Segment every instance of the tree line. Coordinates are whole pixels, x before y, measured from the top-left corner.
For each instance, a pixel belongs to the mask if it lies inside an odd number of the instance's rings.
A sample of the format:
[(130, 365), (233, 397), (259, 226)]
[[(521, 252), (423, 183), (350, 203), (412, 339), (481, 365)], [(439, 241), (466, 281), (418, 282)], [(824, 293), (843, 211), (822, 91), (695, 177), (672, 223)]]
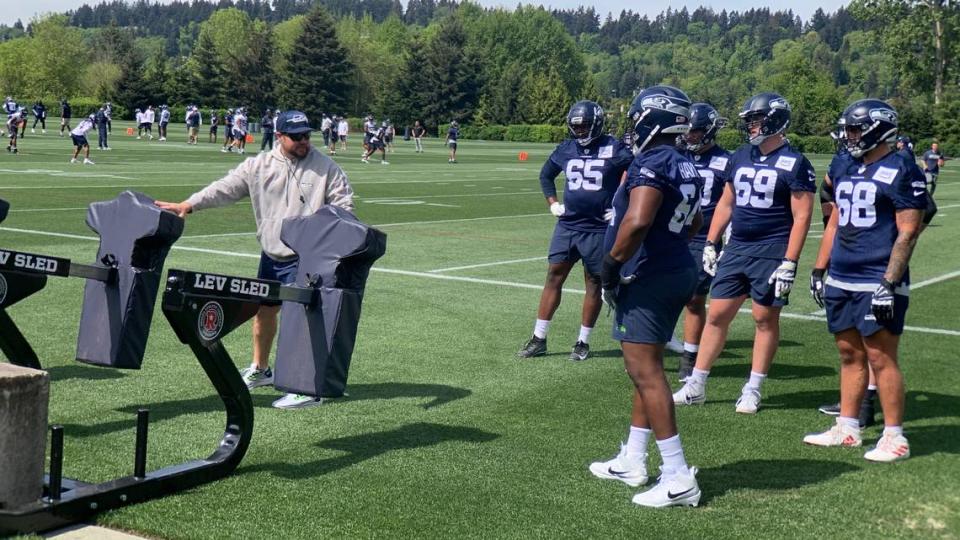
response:
[(788, 97), (795, 110), (793, 131), (801, 135), (826, 135), (846, 102), (865, 96), (887, 99), (901, 111), (903, 130), (914, 136), (960, 143), (960, 128), (953, 119), (960, 117), (960, 44), (960, 4), (946, 0), (856, 0), (832, 13), (819, 10), (806, 22), (791, 12), (765, 8), (718, 12), (708, 8), (668, 10), (652, 18), (626, 10), (603, 18), (591, 7), (552, 11), (526, 5), (509, 10), (450, 0), (410, 0), (405, 8), (396, 0), (262, 0), (178, 1), (165, 5), (114, 0), (0, 30), (0, 83), (6, 93), (21, 96), (84, 96), (134, 106), (143, 103), (198, 103), (205, 106), (302, 107), (314, 116), (321, 112), (358, 116), (371, 113), (401, 125), (418, 117), (433, 129), (453, 119), (471, 125), (561, 124), (567, 108), (576, 98), (596, 99), (614, 113), (625, 107), (639, 88), (658, 83), (673, 84), (733, 117), (746, 97), (758, 91), (774, 90)]

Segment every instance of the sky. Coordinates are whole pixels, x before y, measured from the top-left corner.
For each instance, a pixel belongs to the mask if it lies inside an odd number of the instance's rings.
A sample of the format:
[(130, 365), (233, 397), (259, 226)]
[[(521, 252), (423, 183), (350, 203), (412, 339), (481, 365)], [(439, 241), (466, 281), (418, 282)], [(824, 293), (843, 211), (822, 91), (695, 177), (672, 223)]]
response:
[[(560, 9), (592, 6), (600, 14), (601, 22), (609, 11), (616, 17), (624, 8), (629, 8), (636, 12), (654, 16), (670, 7), (676, 9), (686, 6), (691, 10), (701, 5), (711, 7), (718, 12), (723, 9), (740, 11), (767, 6), (775, 10), (791, 9), (805, 21), (820, 7), (829, 12), (835, 11), (840, 5), (846, 5), (849, 0), (836, 0), (829, 2), (817, 0), (771, 0), (766, 2), (742, 0), (707, 0), (690, 2), (670, 0), (631, 6), (621, 0), (528, 0), (521, 3), (540, 4)], [(50, 12), (62, 12), (77, 8), (85, 3), (96, 4), (100, 0), (2, 0), (4, 7), (0, 15), (0, 23), (11, 25), (19, 18), (26, 24), (36, 15)], [(517, 0), (479, 0), (480, 4), (486, 6), (502, 6), (513, 9), (521, 1)], [(171, 0), (158, 0), (162, 3), (167, 3)]]

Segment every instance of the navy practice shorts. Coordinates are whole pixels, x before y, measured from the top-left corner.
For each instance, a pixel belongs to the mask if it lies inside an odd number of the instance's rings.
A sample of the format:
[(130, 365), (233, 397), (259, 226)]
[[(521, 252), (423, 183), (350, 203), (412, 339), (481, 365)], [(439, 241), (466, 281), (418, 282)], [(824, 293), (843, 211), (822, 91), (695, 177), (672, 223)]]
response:
[(747, 295), (757, 304), (765, 306), (784, 306), (788, 304), (788, 300), (774, 298), (774, 285), (768, 282), (771, 275), (782, 264), (782, 259), (754, 257), (727, 252), (724, 252), (719, 262), (717, 273), (713, 280), (711, 292), (711, 298), (718, 299), (729, 299)]
[[(288, 261), (278, 261), (268, 256), (266, 253), (262, 252), (259, 265), (258, 274), (258, 279), (278, 281), (284, 284), (290, 284), (295, 282), (299, 262), (298, 257)], [(265, 303), (265, 305), (280, 305), (280, 302), (274, 303)]]
[(79, 147), (88, 146), (88, 142), (85, 136), (79, 136), (70, 134), (74, 145)]
[(639, 277), (630, 285), (620, 285), (617, 292), (617, 307), (612, 335), (615, 340), (636, 343), (665, 343), (671, 340), (673, 332), (682, 311), (693, 295), (699, 273), (695, 266), (690, 267), (651, 276)]
[(553, 264), (567, 262), (574, 263), (582, 259), (585, 268), (589, 274), (596, 276), (600, 274), (603, 256), (603, 248), (604, 232), (584, 232), (571, 229), (558, 222), (555, 227), (548, 254), (548, 262)]
[(909, 303), (909, 296), (894, 294), (894, 316), (893, 320), (881, 323), (876, 320), (871, 309), (872, 292), (859, 292), (842, 289), (826, 284), (824, 297), (829, 331), (833, 334), (853, 328), (857, 330), (862, 336), (871, 336), (882, 329), (886, 329), (896, 336), (902, 334), (905, 323), (905, 318)]
[(699, 296), (705, 296), (709, 294), (713, 278), (703, 270), (702, 260), (703, 256), (703, 251), (705, 244), (701, 243), (690, 243), (689, 248), (690, 252), (699, 270), (698, 279), (694, 295)]

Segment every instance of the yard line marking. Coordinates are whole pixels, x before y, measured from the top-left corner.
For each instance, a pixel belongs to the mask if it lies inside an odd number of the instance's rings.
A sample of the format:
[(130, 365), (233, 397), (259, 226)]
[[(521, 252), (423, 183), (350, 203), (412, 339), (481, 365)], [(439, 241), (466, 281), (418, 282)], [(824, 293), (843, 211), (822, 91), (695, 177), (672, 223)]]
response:
[(938, 209), (945, 209), (956, 208), (960, 207), (960, 204), (953, 204), (951, 205), (939, 206)]
[(19, 213), (34, 212), (62, 211), (68, 211), (87, 210), (89, 207), (74, 207), (70, 208), (45, 208), (23, 209), (14, 209), (7, 211), (10, 213), (14, 213), (21, 212)]
[[(952, 279), (956, 277), (960, 277), (960, 270), (959, 270), (924, 280), (910, 285), (910, 290), (912, 291), (924, 287)], [(821, 309), (810, 314), (815, 315), (822, 316), (826, 314), (826, 309)]]
[(247, 236), (253, 236), (257, 233), (255, 231), (253, 232), (220, 233), (207, 234), (195, 235), (185, 235), (181, 236), (181, 239), (196, 239), (211, 238), (224, 237)]
[(470, 269), (493, 266), (534, 261), (541, 261), (547, 258), (541, 256), (535, 257), (493, 262), (470, 265), (429, 270), (428, 273), (439, 273), (460, 270)]
[[(388, 274), (481, 284), (496, 285), (517, 288), (536, 290), (542, 290), (542, 285), (536, 284), (528, 284), (486, 279), (482, 279), (431, 273), (393, 269), (378, 267), (372, 267), (371, 271)], [(173, 245), (173, 250), (232, 256), (255, 259), (259, 259), (260, 255), (256, 254)], [(98, 241), (98, 237), (41, 231), (0, 227), (0, 230), (29, 234), (87, 240)], [(960, 331), (925, 327), (905, 326), (905, 330), (922, 333), (952, 336), (960, 336)], [(826, 322), (826, 317), (782, 312), (780, 316), (791, 319), (821, 322)], [(586, 294), (585, 290), (564, 288), (562, 291), (579, 294)], [(752, 312), (748, 309), (740, 309), (739, 313), (748, 314)]]
[[(501, 196), (524, 195), (539, 194), (536, 192), (525, 191), (527, 192), (508, 192), (486, 193), (457, 194), (441, 195), (404, 196), (390, 197), (354, 197), (363, 202), (367, 202), (374, 203), (378, 201), (391, 200), (415, 200), (431, 198), (453, 198), (476, 197), (494, 197)], [(494, 187), (491, 189), (504, 189), (501, 187)]]
[(20, 186), (4, 187), (3, 190), (34, 190), (53, 189), (57, 190), (68, 189), (96, 189), (100, 188), (105, 189), (135, 189), (140, 190), (144, 188), (173, 187), (187, 187), (204, 186), (208, 184), (186, 183), (188, 184), (166, 184), (144, 185), (133, 185), (129, 184), (119, 185), (69, 185), (69, 184), (50, 186)]
[[(540, 217), (553, 217), (547, 213), (540, 213), (538, 214), (510, 215), (506, 216), (494, 216), (471, 218), (465, 218), (441, 220), (400, 222), (396, 223), (378, 224), (371, 224), (370, 227), (376, 228), (391, 227), (407, 225), (423, 225), (467, 222), (484, 220), (512, 219), (517, 218)], [(224, 233), (200, 235), (187, 235), (181, 237), (184, 239), (197, 239), (238, 236), (251, 235), (255, 235), (255, 232), (247, 233)]]

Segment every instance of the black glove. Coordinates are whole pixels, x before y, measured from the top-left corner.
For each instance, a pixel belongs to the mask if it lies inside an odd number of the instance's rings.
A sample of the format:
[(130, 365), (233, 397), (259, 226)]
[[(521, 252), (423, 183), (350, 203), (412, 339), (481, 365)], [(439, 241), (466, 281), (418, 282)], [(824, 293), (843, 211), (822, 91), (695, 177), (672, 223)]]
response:
[(616, 290), (621, 281), (620, 273), (623, 263), (615, 259), (607, 252), (603, 258), (600, 275), (603, 301), (612, 309), (616, 310)]
[(878, 322), (884, 322), (893, 320), (894, 316), (894, 285), (886, 279), (882, 279), (872, 298), (871, 305), (872, 312)]
[(822, 309), (824, 306), (824, 280), (825, 270), (816, 268), (812, 270), (810, 278), (810, 291), (816, 304)]

